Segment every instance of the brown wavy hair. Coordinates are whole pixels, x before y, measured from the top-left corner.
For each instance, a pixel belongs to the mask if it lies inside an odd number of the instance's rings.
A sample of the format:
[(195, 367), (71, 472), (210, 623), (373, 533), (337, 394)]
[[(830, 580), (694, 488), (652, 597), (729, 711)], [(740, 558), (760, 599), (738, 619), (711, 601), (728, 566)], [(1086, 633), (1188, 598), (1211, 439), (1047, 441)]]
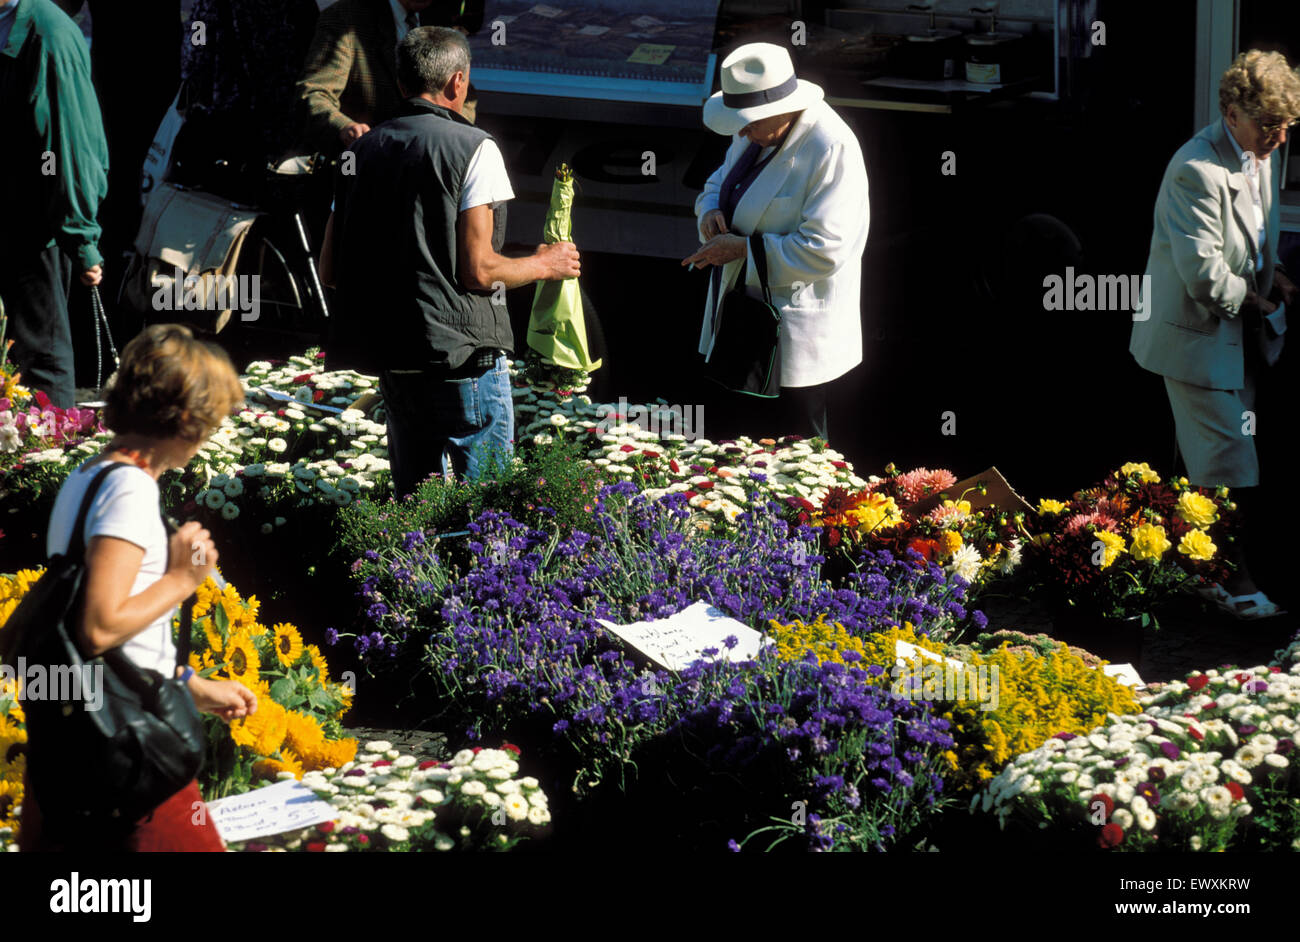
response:
[(1282, 53), (1274, 51), (1251, 50), (1239, 54), (1231, 65), (1222, 75), (1219, 88), (1219, 101), (1221, 113), (1226, 114), (1229, 107), (1235, 104), (1252, 118), (1270, 117), (1285, 121), (1300, 118), (1300, 78)]
[(216, 344), (195, 336), (189, 327), (181, 324), (156, 324), (147, 327), (126, 345), (118, 368), (109, 381), (105, 396), (104, 423), (118, 434), (139, 434), (160, 438), (176, 437), (195, 442), (207, 437), (243, 400), (243, 390), (235, 369), (226, 352)]

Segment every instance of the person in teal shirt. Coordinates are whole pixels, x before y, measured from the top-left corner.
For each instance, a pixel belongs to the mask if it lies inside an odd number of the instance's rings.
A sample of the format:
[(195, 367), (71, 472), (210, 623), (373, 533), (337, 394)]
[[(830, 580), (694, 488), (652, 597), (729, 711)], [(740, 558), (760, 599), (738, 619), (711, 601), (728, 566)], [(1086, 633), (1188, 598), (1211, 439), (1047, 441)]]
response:
[(0, 151), (0, 294), (8, 319), (7, 335), (14, 341), (11, 356), (23, 374), (24, 384), (49, 396), (54, 405), (66, 408), (75, 405), (74, 365), (67, 298), (74, 270), (85, 285), (97, 285), (103, 277), (98, 210), (107, 190), (108, 155), (100, 108), (91, 80), (90, 54), (79, 27), (50, 0), (0, 0), (0, 124), (6, 140)]

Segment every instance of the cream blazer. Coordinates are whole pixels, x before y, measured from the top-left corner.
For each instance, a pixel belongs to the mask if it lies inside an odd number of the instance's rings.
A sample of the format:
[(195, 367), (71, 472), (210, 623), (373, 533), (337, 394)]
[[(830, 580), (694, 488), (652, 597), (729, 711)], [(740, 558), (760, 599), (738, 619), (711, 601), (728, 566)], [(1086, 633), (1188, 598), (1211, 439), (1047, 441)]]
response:
[(1259, 250), (1250, 186), (1220, 118), (1176, 151), (1165, 173), (1155, 207), (1153, 234), (1146, 273), (1150, 276), (1149, 318), (1133, 323), (1129, 350), (1143, 368), (1188, 384), (1212, 389), (1235, 390), (1244, 387), (1243, 321), (1238, 314), (1249, 287), (1265, 298), (1272, 286), (1279, 234), (1278, 175), (1273, 156), (1259, 165), (1261, 201), (1265, 222), (1264, 266), (1260, 272), (1254, 271)]
[[(773, 305), (781, 311), (780, 348), (782, 386), (795, 387), (823, 384), (842, 375), (862, 361), (860, 300), (862, 260), (869, 226), (868, 181), (860, 145), (849, 126), (823, 101), (803, 110), (778, 153), (758, 175), (735, 209), (731, 231), (741, 236), (763, 233)], [(750, 140), (735, 136), (722, 165), (709, 178), (695, 204), (697, 221), (719, 205), (720, 189), (730, 169), (749, 146)], [(707, 356), (713, 347), (712, 317), (716, 301), (711, 281), (698, 350)], [(732, 289), (743, 263), (738, 259), (722, 267), (722, 296)], [(751, 251), (746, 270), (746, 285), (751, 296), (762, 297)]]

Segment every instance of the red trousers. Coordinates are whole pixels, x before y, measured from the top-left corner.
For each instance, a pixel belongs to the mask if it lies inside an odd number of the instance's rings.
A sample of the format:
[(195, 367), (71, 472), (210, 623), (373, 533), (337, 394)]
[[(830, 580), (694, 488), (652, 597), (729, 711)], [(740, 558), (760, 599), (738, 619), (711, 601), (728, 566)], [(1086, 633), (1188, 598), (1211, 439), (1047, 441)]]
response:
[(135, 852), (224, 852), (225, 846), (210, 818), (195, 780), (167, 800), (150, 815), (142, 819), (119, 846), (77, 846), (57, 843), (46, 839), (42, 832), (42, 820), (39, 807), (30, 790), (30, 783), (26, 781), (19, 831), (19, 849), (24, 852), (46, 852), (96, 850)]

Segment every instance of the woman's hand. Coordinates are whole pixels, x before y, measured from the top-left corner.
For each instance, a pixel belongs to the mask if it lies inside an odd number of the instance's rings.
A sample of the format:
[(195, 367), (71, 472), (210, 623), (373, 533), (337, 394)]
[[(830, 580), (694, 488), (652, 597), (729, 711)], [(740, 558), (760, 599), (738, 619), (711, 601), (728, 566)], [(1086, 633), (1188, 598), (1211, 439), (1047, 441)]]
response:
[(1288, 306), (1292, 306), (1298, 291), (1300, 290), (1289, 278), (1283, 271), (1277, 270), (1274, 275), (1274, 283), (1277, 289), (1280, 291), (1283, 302)]
[(682, 265), (694, 264), (699, 266), (712, 265), (721, 265), (745, 257), (747, 253), (747, 239), (733, 234), (725, 233), (711, 238), (694, 254), (682, 260)]
[(257, 712), (257, 699), (255, 694), (238, 681), (205, 679), (196, 674), (190, 678), (188, 685), (199, 711), (216, 715), (227, 722)]
[(700, 230), (706, 240), (728, 232), (724, 214), (718, 208), (705, 213), (700, 222)]
[(196, 590), (207, 578), (219, 557), (209, 531), (197, 522), (191, 521), (180, 526), (170, 539), (167, 571)]

